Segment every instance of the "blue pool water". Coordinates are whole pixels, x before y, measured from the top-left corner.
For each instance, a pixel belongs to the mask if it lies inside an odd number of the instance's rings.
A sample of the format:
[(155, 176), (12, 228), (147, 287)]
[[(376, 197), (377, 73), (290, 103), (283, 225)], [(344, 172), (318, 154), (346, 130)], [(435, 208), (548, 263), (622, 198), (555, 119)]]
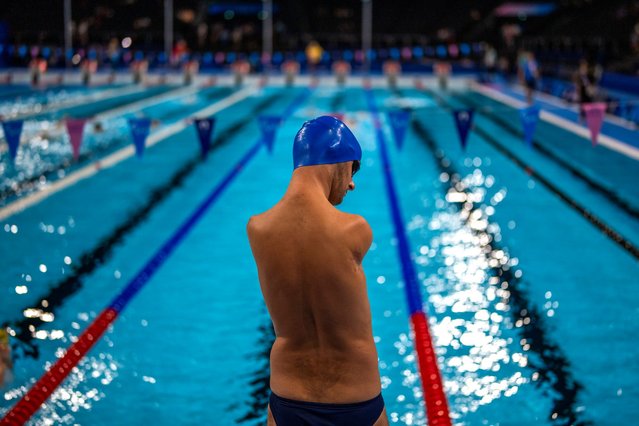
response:
[[(450, 109), (472, 102), (493, 105), (475, 93), (441, 94), (404, 89), (394, 92), (378, 89), (373, 93), (380, 112), (410, 104), (414, 117), (402, 152), (389, 144), (391, 165), (445, 385), (454, 422), (463, 425), (498, 424), (624, 424), (637, 417), (638, 350), (632, 339), (638, 328), (639, 295), (634, 289), (639, 271), (637, 259), (584, 217), (581, 213), (505, 154), (505, 149), (636, 246), (639, 242), (638, 218), (565, 166), (588, 170), (588, 177), (603, 186), (619, 188), (615, 194), (629, 205), (639, 205), (637, 163), (599, 147), (596, 156), (585, 151), (586, 144), (547, 124), (540, 125), (537, 142), (553, 150), (555, 157), (525, 147), (519, 137), (492, 116), (479, 115), (466, 152), (460, 149)], [(273, 336), (244, 229), (249, 217), (275, 204), (285, 190), (292, 169), (291, 142), (300, 125), (308, 118), (335, 111), (343, 112), (363, 147), (362, 171), (355, 177), (357, 187), (339, 208), (365, 216), (374, 231), (374, 243), (364, 262), (387, 411), (392, 424), (425, 424), (423, 397), (412, 346), (400, 266), (372, 119), (362, 88), (319, 87), (282, 124), (271, 156), (264, 148), (253, 158), (45, 406), (33, 417), (33, 424), (139, 424), (150, 420), (158, 424), (263, 424), (268, 385), (268, 353)], [(202, 162), (192, 126), (147, 149), (143, 159), (129, 158), (0, 222), (1, 267), (0, 272), (0, 322), (17, 333), (12, 341), (15, 357), (14, 381), (0, 391), (0, 414), (4, 413), (121, 290), (259, 139), (256, 115), (283, 113), (305, 89), (268, 87), (217, 113), (215, 148)], [(230, 89), (212, 88), (126, 114), (152, 116), (163, 123), (155, 131), (189, 116), (232, 93)], [(129, 143), (124, 116), (105, 122), (105, 133), (114, 140), (112, 149), (99, 151), (89, 134), (86, 147), (89, 162)], [(53, 181), (75, 170), (62, 161), (70, 155), (62, 137), (50, 143), (60, 149), (46, 158), (64, 172)], [(517, 112), (500, 106), (499, 113), (513, 122)], [(393, 141), (387, 121), (383, 122), (386, 139)], [(623, 164), (624, 173), (615, 172), (615, 164)]]

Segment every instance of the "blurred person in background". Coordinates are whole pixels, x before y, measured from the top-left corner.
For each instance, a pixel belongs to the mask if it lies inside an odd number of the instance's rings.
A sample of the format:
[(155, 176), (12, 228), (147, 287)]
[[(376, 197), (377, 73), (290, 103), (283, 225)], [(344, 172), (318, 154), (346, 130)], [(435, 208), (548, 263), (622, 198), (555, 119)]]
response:
[(317, 41), (313, 40), (308, 43), (306, 47), (305, 52), (310, 71), (314, 73), (318, 64), (320, 63), (323, 53), (323, 49)]
[(483, 59), (483, 63), (486, 74), (485, 78), (489, 81), (493, 81), (495, 72), (497, 67), (497, 52), (495, 48), (491, 45), (487, 45), (484, 54)]
[(580, 118), (582, 121), (585, 117), (585, 113), (583, 108), (583, 104), (594, 102), (596, 99), (598, 90), (597, 86), (598, 80), (598, 73), (596, 69), (590, 66), (588, 60), (584, 58), (579, 61), (579, 65), (573, 77), (573, 81), (575, 85), (576, 100), (580, 106)]
[(540, 76), (537, 62), (532, 52), (523, 51), (520, 55), (518, 61), (518, 75), (520, 83), (525, 87), (527, 102), (530, 106), (533, 102), (533, 94), (537, 87), (537, 82)]
[(634, 54), (639, 54), (639, 22), (637, 22), (634, 27), (630, 37), (630, 41), (632, 50)]

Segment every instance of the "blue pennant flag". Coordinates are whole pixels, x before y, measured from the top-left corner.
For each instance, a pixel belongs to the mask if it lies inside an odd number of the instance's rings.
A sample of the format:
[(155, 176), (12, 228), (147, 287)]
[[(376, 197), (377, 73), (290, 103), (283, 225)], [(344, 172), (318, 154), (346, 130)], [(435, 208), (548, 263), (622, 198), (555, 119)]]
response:
[(466, 109), (464, 110), (455, 110), (453, 111), (455, 122), (460, 139), (461, 144), (464, 151), (466, 147), (468, 134), (471, 127), (474, 113), (474, 109)]
[(411, 113), (408, 111), (399, 110), (397, 111), (392, 111), (388, 112), (389, 119), (390, 123), (394, 136), (397, 147), (401, 150), (403, 146), (404, 141), (407, 128), (411, 118)]
[(263, 140), (267, 147), (270, 153), (272, 151), (276, 132), (279, 125), (282, 120), (280, 116), (263, 116), (258, 116), (259, 126), (262, 133)]
[(215, 120), (212, 116), (211, 118), (201, 119), (195, 119), (194, 122), (196, 128), (200, 143), (201, 151), (202, 158), (206, 158), (211, 145), (212, 138), (215, 122)]
[(525, 141), (530, 148), (532, 146), (533, 138), (538, 120), (540, 110), (538, 106), (534, 105), (527, 107), (520, 110), (520, 116), (521, 118)]
[(12, 161), (15, 159), (20, 141), (20, 138), (23, 127), (23, 120), (13, 120), (11, 121), (3, 121), (2, 124), (3, 129), (5, 138), (8, 144), (10, 157)]
[(128, 120), (133, 141), (136, 149), (136, 153), (139, 158), (141, 158), (143, 154), (145, 146), (146, 139), (150, 132), (151, 123), (151, 119), (147, 118), (133, 118)]

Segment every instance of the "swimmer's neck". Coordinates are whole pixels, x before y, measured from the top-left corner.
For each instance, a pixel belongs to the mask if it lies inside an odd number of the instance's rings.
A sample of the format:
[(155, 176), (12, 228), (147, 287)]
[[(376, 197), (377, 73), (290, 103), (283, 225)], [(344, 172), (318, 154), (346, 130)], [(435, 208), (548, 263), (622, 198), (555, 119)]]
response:
[(299, 167), (294, 171), (284, 198), (301, 196), (312, 197), (321, 197), (328, 200), (331, 192), (332, 173), (332, 169), (331, 165), (320, 165), (316, 166), (311, 166)]

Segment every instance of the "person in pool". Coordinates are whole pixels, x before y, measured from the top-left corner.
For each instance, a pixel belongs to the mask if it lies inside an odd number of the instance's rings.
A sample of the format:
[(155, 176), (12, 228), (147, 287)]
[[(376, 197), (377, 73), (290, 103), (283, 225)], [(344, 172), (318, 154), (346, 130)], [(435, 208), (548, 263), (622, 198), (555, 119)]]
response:
[(268, 425), (342, 425), (355, 426), (388, 425), (381, 387), (377, 353), (372, 332), (371, 315), (362, 261), (372, 242), (371, 228), (363, 217), (342, 212), (335, 208), (354, 187), (353, 177), (360, 167), (362, 151), (354, 135), (343, 122), (332, 116), (322, 116), (305, 123), (295, 137), (293, 148), (294, 171), (287, 190), (282, 199), (271, 209), (250, 219), (247, 226), (248, 237), (257, 266), (261, 289), (274, 326), (276, 337), (270, 356), (271, 375), (270, 384), (271, 392), (268, 409)]
[(0, 388), (2, 387), (10, 381), (12, 376), (11, 371), (13, 366), (12, 364), (10, 343), (8, 334), (6, 330), (0, 327)]

